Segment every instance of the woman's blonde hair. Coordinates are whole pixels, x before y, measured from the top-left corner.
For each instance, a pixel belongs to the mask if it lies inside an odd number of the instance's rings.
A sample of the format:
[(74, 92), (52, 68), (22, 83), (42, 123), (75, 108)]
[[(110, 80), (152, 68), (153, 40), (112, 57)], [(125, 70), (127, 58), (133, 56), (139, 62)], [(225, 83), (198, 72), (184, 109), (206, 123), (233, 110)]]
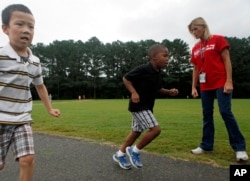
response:
[(193, 24), (195, 26), (203, 26), (205, 31), (204, 32), (204, 39), (207, 39), (205, 40), (209, 39), (209, 38), (211, 35), (209, 28), (205, 20), (201, 17), (196, 17), (198, 18), (193, 19), (189, 25), (188, 26), (189, 31), (193, 36), (192, 28)]

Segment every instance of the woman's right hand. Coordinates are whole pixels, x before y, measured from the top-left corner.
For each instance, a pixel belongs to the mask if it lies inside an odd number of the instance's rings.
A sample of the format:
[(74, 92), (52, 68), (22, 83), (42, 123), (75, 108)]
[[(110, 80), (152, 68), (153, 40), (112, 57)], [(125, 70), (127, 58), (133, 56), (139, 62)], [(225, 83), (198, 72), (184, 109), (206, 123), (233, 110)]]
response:
[(195, 98), (199, 96), (196, 88), (192, 88), (192, 92), (191, 95)]

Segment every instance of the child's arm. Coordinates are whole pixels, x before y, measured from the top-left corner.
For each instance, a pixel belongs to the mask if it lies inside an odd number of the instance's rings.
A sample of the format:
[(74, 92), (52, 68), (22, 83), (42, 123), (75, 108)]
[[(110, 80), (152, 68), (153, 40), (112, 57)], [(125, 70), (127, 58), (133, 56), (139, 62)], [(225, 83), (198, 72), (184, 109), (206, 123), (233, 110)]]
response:
[(131, 94), (131, 101), (134, 103), (138, 103), (140, 102), (140, 98), (139, 95), (133, 86), (131, 82), (132, 81), (127, 80), (124, 76), (123, 78), (123, 82), (126, 87)]
[(37, 85), (35, 86), (38, 94), (40, 98), (44, 104), (46, 108), (50, 115), (51, 114), (52, 116), (59, 117), (60, 115), (60, 110), (56, 109), (53, 109), (50, 101), (49, 98), (46, 86), (43, 84), (39, 85)]
[(174, 96), (178, 95), (179, 91), (178, 93), (178, 89), (172, 88), (174, 89), (169, 89), (161, 88), (160, 91), (160, 93), (172, 96)]

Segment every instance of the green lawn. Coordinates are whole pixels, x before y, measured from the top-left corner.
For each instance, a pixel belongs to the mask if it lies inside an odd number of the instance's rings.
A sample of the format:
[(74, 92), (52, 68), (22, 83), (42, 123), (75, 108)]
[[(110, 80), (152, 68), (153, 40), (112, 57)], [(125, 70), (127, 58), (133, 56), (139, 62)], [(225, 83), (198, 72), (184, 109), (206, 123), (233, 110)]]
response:
[[(227, 132), (223, 121), (218, 112), (217, 102), (215, 102), (215, 145), (213, 153), (196, 156), (191, 154), (190, 150), (198, 146), (200, 142), (202, 127), (201, 104), (199, 99), (157, 99), (155, 104), (154, 113), (162, 129), (161, 135), (143, 150), (154, 153), (182, 159), (208, 163), (216, 166), (227, 167), (231, 164), (235, 164), (235, 155), (229, 144)], [(34, 121), (33, 128), (34, 132), (39, 132), (94, 140), (102, 143), (116, 145), (118, 148), (130, 131), (131, 123), (131, 114), (127, 111), (128, 99), (118, 100), (84, 100), (52, 101), (53, 107), (61, 110), (61, 118), (54, 118), (48, 114), (40, 101), (34, 101), (33, 110), (33, 117)], [(250, 99), (233, 99), (233, 111), (243, 134), (245, 136), (248, 150), (250, 143), (250, 130), (249, 111)]]

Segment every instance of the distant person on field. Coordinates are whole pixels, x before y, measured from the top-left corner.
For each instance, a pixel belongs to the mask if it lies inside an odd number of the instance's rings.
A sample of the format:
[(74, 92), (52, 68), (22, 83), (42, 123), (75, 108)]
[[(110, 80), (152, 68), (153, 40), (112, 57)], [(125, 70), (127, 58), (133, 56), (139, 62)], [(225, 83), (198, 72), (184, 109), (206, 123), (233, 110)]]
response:
[(189, 31), (195, 38), (200, 40), (192, 49), (191, 63), (194, 65), (192, 83), (192, 97), (198, 97), (197, 84), (199, 82), (203, 113), (203, 134), (200, 146), (190, 151), (194, 154), (201, 154), (207, 151), (213, 151), (214, 145), (214, 130), (215, 132), (213, 115), (214, 109), (214, 100), (217, 98), (220, 113), (226, 126), (228, 132), (230, 145), (235, 152), (237, 161), (244, 161), (248, 160), (248, 156), (246, 152), (246, 145), (244, 137), (241, 133), (235, 118), (231, 110), (231, 102), (233, 89), (232, 68), (229, 51), (229, 44), (223, 36), (210, 34), (208, 25), (203, 18), (199, 17), (191, 21), (191, 22), (188, 26)]
[[(143, 166), (140, 159), (140, 150), (142, 149), (158, 136), (161, 132), (160, 127), (156, 119), (153, 114), (153, 109), (156, 96), (158, 92), (169, 95), (174, 96), (178, 94), (178, 89), (167, 89), (161, 88), (161, 69), (166, 67), (168, 63), (169, 57), (169, 53), (167, 48), (159, 44), (155, 44), (150, 47), (148, 51), (149, 56), (150, 60), (147, 64), (139, 66), (135, 68), (129, 72), (123, 77), (123, 81), (126, 87), (129, 91), (131, 93), (131, 97), (129, 103), (129, 108), (128, 108), (132, 115), (132, 131), (127, 137), (125, 141), (117, 152), (113, 156), (113, 160), (118, 163), (121, 168), (126, 169), (130, 169), (132, 164), (135, 168), (140, 168)], [(142, 137), (136, 145), (132, 146), (137, 139), (145, 129), (149, 129)], [(127, 154), (130, 160), (131, 164), (127, 161), (125, 152)]]
[(19, 161), (20, 171), (20, 181), (31, 181), (33, 176), (34, 168), (34, 147), (32, 130), (31, 125), (32, 120), (31, 116), (32, 108), (32, 98), (30, 90), (30, 83), (34, 84), (39, 96), (43, 102), (48, 112), (53, 116), (58, 117), (60, 114), (60, 110), (52, 108), (49, 99), (47, 90), (43, 82), (40, 60), (32, 54), (31, 50), (28, 48), (32, 41), (34, 33), (35, 20), (30, 10), (25, 6), (21, 4), (12, 4), (3, 9), (2, 14), (2, 30), (9, 38), (9, 43), (0, 49), (0, 170), (3, 169), (7, 153), (11, 146), (15, 160)]
[(49, 94), (49, 99), (51, 103), (52, 100), (52, 94)]

